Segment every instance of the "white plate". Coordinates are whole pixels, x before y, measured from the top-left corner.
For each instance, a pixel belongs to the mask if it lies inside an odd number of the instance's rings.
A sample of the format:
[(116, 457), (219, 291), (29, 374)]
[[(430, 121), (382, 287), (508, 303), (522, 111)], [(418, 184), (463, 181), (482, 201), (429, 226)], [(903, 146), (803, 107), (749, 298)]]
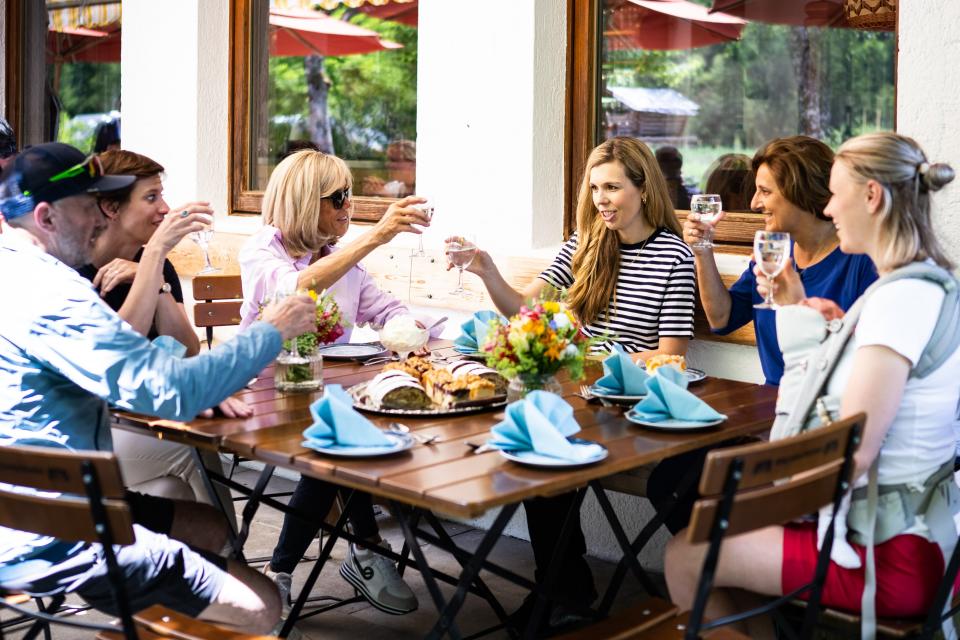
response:
[(624, 414), (627, 419), (636, 424), (650, 428), (666, 430), (693, 430), (706, 428), (718, 425), (725, 421), (727, 417), (711, 421), (689, 421), (674, 419), (670, 419), (654, 422), (643, 420), (636, 415), (632, 409)]
[(687, 379), (688, 383), (698, 382), (706, 378), (707, 376), (705, 372), (701, 370), (693, 368), (687, 368), (683, 372)]
[(601, 387), (594, 386), (589, 387), (590, 393), (599, 398), (618, 404), (635, 404), (647, 396), (644, 395), (627, 395), (613, 394)]
[(385, 437), (392, 441), (392, 446), (345, 446), (337, 445), (325, 447), (320, 445), (314, 441), (306, 440), (302, 442), (302, 446), (326, 455), (338, 457), (374, 457), (390, 455), (407, 450), (413, 447), (415, 442), (411, 436), (403, 434), (384, 433)]
[(363, 360), (379, 356), (385, 355), (389, 352), (380, 344), (363, 344), (344, 343), (340, 344), (332, 344), (319, 347), (317, 350), (325, 358), (332, 360)]
[(577, 444), (585, 443), (596, 444), (602, 448), (601, 454), (594, 458), (578, 462), (571, 461), (543, 455), (530, 451), (520, 451), (500, 450), (500, 455), (509, 460), (524, 465), (548, 468), (565, 468), (585, 466), (604, 460), (609, 456), (606, 447), (597, 443), (571, 437), (567, 439), (572, 443)]

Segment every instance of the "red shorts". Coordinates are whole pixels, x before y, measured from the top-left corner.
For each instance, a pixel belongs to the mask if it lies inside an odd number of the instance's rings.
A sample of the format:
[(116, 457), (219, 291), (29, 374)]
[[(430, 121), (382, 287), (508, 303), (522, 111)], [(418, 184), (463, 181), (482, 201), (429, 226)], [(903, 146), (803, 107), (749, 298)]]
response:
[[(919, 536), (904, 534), (875, 546), (875, 564), (877, 573), (876, 612), (879, 617), (917, 617), (926, 615), (943, 576), (944, 562), (939, 546)], [(783, 592), (788, 593), (812, 580), (815, 570), (818, 551), (816, 546), (817, 536), (816, 523), (788, 524), (784, 531), (782, 579)], [(831, 561), (828, 570), (820, 601), (825, 606), (859, 613), (864, 585), (865, 547), (850, 543), (861, 559), (861, 569), (844, 569)], [(800, 597), (807, 599), (808, 592)]]

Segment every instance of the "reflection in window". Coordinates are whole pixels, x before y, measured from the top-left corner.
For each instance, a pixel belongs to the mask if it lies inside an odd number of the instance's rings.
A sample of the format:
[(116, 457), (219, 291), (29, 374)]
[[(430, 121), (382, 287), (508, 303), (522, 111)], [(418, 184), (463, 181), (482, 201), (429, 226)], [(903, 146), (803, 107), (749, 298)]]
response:
[(260, 0), (253, 13), (251, 94), (251, 122), (249, 190), (263, 190), (273, 167), (286, 155), (301, 148), (314, 148), (340, 156), (350, 165), (354, 178), (354, 194), (362, 196), (400, 197), (414, 192), (416, 157), (417, 2), (394, 2), (379, 6), (366, 2), (354, 8), (329, 2), (333, 10), (313, 9), (325, 3)]
[(86, 152), (97, 152), (120, 147), (120, 54), (121, 2), (94, 4), (78, 8), (74, 2), (47, 1), (46, 48), (46, 86), (24, 87), (28, 93), (34, 93), (33, 100), (42, 100), (42, 110), (24, 109), (24, 117), (30, 119), (34, 113), (44, 113), (40, 137), (45, 141), (55, 140), (71, 144)]
[[(846, 26), (840, 1), (802, 0), (787, 3), (780, 0), (603, 0), (598, 138), (603, 139), (618, 135), (637, 136), (655, 148), (678, 209), (696, 192), (721, 192), (727, 210), (748, 210), (753, 187), (748, 161), (758, 147), (773, 137), (801, 134), (813, 136), (835, 147), (847, 138), (868, 131), (894, 128), (894, 33), (855, 30)], [(730, 14), (711, 10), (712, 5), (729, 7)]]

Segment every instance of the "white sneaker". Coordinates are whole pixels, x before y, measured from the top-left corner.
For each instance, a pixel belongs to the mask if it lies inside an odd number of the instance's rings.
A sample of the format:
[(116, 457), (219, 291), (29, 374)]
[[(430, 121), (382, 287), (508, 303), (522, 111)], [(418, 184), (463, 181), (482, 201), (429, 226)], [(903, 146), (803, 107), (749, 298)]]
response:
[(280, 572), (275, 572), (270, 569), (269, 561), (262, 569), (262, 573), (274, 582), (279, 592), (282, 605), (282, 619), (285, 620), (288, 616), (290, 612), (292, 604), (291, 598), (292, 576), (290, 573)]
[[(389, 614), (402, 615), (418, 609), (418, 600), (410, 588), (398, 574), (395, 564), (388, 559), (370, 550), (356, 547), (350, 543), (348, 555), (340, 568), (340, 576), (349, 583), (375, 607)], [(389, 545), (385, 540), (381, 545), (389, 549)]]

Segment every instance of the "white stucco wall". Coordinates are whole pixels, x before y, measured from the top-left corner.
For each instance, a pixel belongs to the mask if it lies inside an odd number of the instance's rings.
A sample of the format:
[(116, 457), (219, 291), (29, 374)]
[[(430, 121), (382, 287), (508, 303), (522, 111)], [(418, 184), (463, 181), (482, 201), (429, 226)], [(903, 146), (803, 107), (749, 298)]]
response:
[(123, 0), (121, 86), (123, 147), (152, 157), (166, 168), (165, 196), (171, 207), (195, 200), (209, 200), (220, 216), (225, 216), (227, 205), (229, 74), (229, 32), (228, 3), (224, 1), (168, 0), (164, 3), (147, 0)]
[[(960, 173), (960, 93), (956, 90), (960, 82), (960, 39), (952, 29), (933, 26), (955, 24), (960, 18), (960, 3), (953, 0), (912, 0), (899, 4), (899, 53), (897, 75), (897, 131), (915, 138), (925, 150), (931, 162), (947, 162)], [(960, 230), (956, 222), (960, 206), (960, 184), (956, 181), (934, 196), (934, 217), (939, 236), (953, 261), (960, 262)]]

